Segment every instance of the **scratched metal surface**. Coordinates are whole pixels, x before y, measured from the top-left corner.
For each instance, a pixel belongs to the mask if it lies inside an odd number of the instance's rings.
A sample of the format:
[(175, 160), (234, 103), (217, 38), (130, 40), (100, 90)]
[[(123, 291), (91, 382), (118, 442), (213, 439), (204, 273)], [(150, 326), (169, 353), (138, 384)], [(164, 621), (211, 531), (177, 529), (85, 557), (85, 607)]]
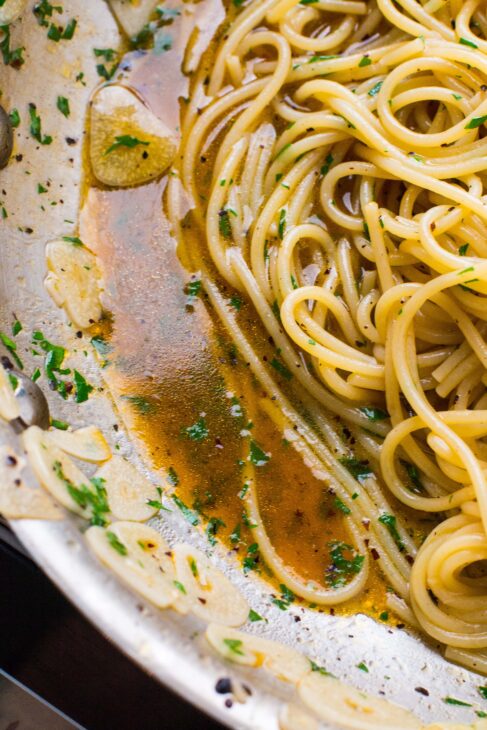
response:
[[(250, 730), (275, 730), (281, 700), (292, 697), (294, 690), (277, 681), (271, 681), (263, 672), (226, 665), (207, 647), (203, 636), (204, 626), (198, 620), (153, 608), (123, 586), (93, 558), (84, 545), (79, 522), (70, 515), (57, 524), (30, 520), (12, 522), (12, 528), (43, 570), (94, 624), (142, 667), (229, 727)], [(339, 677), (360, 688), (379, 694), (414, 710), (424, 721), (473, 721), (481, 702), (476, 687), (484, 681), (475, 674), (446, 662), (435, 648), (407, 630), (390, 629), (362, 615), (346, 618), (329, 616), (294, 606), (284, 613), (270, 603), (268, 589), (259, 579), (245, 578), (232, 557), (221, 547), (214, 548), (213, 559), (237, 585), (255, 609), (269, 620), (252, 626), (252, 631), (297, 647)], [(84, 356), (84, 342), (78, 340), (44, 290), (44, 243), (50, 239), (73, 232), (79, 196), (75, 182), (80, 173), (81, 152), (79, 148), (69, 150), (74, 171), (67, 176), (63, 197), (70, 214), (60, 215), (56, 205), (42, 217), (38, 211), (38, 199), (25, 188), (18, 170), (0, 173), (14, 215), (0, 222), (0, 327), (7, 332), (14, 312), (25, 327), (17, 339), (28, 373), (40, 364), (29, 349), (31, 331), (41, 329), (48, 338), (78, 351), (70, 358), (70, 366), (78, 367), (95, 383), (103, 386), (102, 375), (88, 347)], [(149, 464), (144, 464), (123, 427), (116, 434), (112, 425), (121, 421), (106, 389), (78, 408), (63, 402), (56, 393), (48, 393), (53, 415), (77, 426), (92, 422), (100, 426), (114, 443), (152, 477)], [(85, 18), (71, 52), (82, 59), (87, 38), (94, 47), (111, 47), (118, 31), (103, 0), (71, 0), (70, 9)], [(185, 539), (208, 551), (208, 542), (174, 512), (153, 523), (171, 543)], [(226, 676), (242, 677), (253, 690), (246, 704), (235, 703), (231, 709), (224, 707), (224, 698), (213, 690), (217, 679)], [(31, 166), (43, 178), (57, 175), (61, 155), (67, 155), (63, 146), (47, 150), (31, 149), (27, 161), (17, 163)], [(39, 67), (27, 53), (30, 69), (29, 89), (43, 89), (54, 70), (48, 60)], [(97, 81), (90, 65), (85, 69), (87, 85), (72, 104), (81, 130), (84, 126), (83, 113), (91, 88)], [(0, 83), (10, 85), (6, 96), (27, 101), (14, 74), (0, 75)], [(472, 708), (446, 705), (442, 698), (452, 696), (473, 704)], [(13, 35), (22, 42), (35, 28), (27, 23)], [(362, 660), (370, 667), (368, 675), (356, 668)], [(417, 686), (428, 689), (429, 697), (414, 691)], [(28, 227), (34, 221), (32, 234), (18, 229)], [(16, 145), (21, 146), (22, 127)]]

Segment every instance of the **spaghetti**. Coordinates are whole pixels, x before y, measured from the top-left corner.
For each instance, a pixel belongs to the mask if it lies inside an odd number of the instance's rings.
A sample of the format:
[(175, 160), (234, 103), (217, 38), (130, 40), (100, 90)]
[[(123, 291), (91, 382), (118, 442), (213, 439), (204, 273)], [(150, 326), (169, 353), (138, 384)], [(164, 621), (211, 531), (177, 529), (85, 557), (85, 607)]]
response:
[[(487, 555), (487, 307), (487, 215), (485, 170), (487, 163), (487, 14), (482, 1), (411, 0), (266, 0), (228, 11), (230, 23), (195, 75), (193, 91), (183, 117), (181, 159), (168, 183), (167, 204), (173, 227), (183, 247), (185, 238), (180, 215), (182, 188), (191, 201), (191, 215), (205, 243), (201, 251), (184, 249), (194, 267), (200, 270), (209, 300), (270, 397), (261, 405), (318, 477), (331, 481), (345, 509), (355, 552), (363, 557), (361, 568), (349, 581), (327, 587), (311, 585), (283, 567), (260, 522), (257, 491), (252, 485), (246, 498), (262, 553), (275, 574), (298, 595), (321, 604), (340, 603), (359, 593), (365, 584), (370, 553), (375, 557), (393, 591), (390, 605), (445, 645), (451, 658), (477, 668), (487, 667), (487, 581), (483, 569)], [(305, 415), (260, 359), (225, 298), (224, 283), (246, 294), (293, 377), (293, 389), (306, 411)], [(335, 414), (345, 420), (375, 468), (361, 478), (361, 500), (354, 501), (358, 481), (344, 464), (348, 451), (336, 434)], [(439, 524), (421, 545), (416, 544), (391, 505), (393, 499), (420, 513), (436, 514)], [(199, 158), (212, 159), (211, 179), (203, 183), (197, 173)]]

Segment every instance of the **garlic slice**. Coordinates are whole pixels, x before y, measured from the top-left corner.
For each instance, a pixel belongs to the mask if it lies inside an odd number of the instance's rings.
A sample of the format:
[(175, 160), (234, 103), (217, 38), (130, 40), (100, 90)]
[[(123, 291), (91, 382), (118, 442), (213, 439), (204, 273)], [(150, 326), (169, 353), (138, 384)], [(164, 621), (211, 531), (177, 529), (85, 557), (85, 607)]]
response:
[(59, 447), (54, 444), (49, 433), (41, 430), (38, 426), (32, 426), (24, 432), (22, 437), (25, 449), (30, 461), (30, 465), (42, 486), (49, 491), (56, 500), (70, 510), (86, 518), (92, 518), (92, 513), (88, 506), (81, 506), (71, 495), (68, 489), (68, 483), (78, 490), (84, 488), (91, 489), (90, 480)]
[(111, 524), (108, 528), (91, 527), (84, 533), (88, 543), (98, 558), (132, 589), (159, 608), (165, 608), (171, 605), (180, 594), (175, 585), (175, 571), (169, 547), (160, 534), (148, 525), (122, 521)]
[(333, 726), (354, 730), (405, 730), (412, 728), (420, 729), (421, 723), (407, 710), (383, 699), (368, 695), (332, 677), (323, 675), (317, 672), (310, 672), (301, 682), (298, 689), (301, 700), (322, 720)]
[(148, 21), (155, 7), (159, 4), (160, 0), (137, 0), (137, 3), (132, 0), (108, 0), (110, 6), (113, 12), (116, 16), (123, 29), (129, 38), (138, 33)]
[(105, 480), (104, 486), (107, 494), (111, 512), (118, 519), (123, 520), (144, 521), (150, 518), (157, 512), (157, 508), (149, 505), (147, 500), (159, 500), (155, 486), (147, 479), (129, 462), (120, 456), (115, 455), (98, 470), (95, 476)]
[(86, 328), (100, 319), (102, 312), (99, 293), (99, 286), (100, 274), (98, 270), (95, 256), (85, 246), (64, 241), (54, 241), (47, 244), (46, 249), (46, 256), (49, 272), (44, 283), (47, 290), (57, 306), (64, 307), (69, 318), (77, 327)]
[(0, 447), (0, 512), (6, 519), (34, 519), (57, 520), (64, 516), (64, 512), (40, 486), (36, 485), (32, 474), (28, 468), (26, 461), (9, 445), (3, 443)]
[(283, 706), (279, 716), (279, 730), (319, 730), (319, 725), (317, 720), (300, 707), (292, 703), (288, 703)]
[(217, 623), (226, 626), (241, 626), (248, 618), (250, 607), (245, 599), (225, 575), (218, 569), (214, 567), (203, 553), (187, 543), (174, 546), (174, 557), (176, 569), (177, 579), (187, 593), (182, 598), (183, 603), (189, 602), (192, 613), (207, 622)]
[(101, 88), (96, 94), (92, 102), (90, 137), (90, 157), (93, 171), (97, 179), (106, 185), (120, 187), (138, 185), (160, 176), (174, 160), (177, 148), (175, 135), (141, 100), (127, 88), (113, 83)]
[(105, 438), (100, 430), (94, 426), (87, 426), (72, 432), (54, 429), (49, 432), (50, 438), (57, 446), (67, 453), (81, 460), (94, 463), (104, 462), (111, 458), (111, 450)]
[(14, 392), (6, 371), (2, 364), (0, 362), (0, 417), (8, 421), (18, 418), (20, 414), (18, 403), (15, 397)]
[(27, 0), (6, 0), (0, 8), (0, 25), (8, 25), (17, 19), (24, 11), (27, 4)]
[(209, 624), (206, 633), (206, 637), (211, 646), (223, 657), (235, 663), (256, 667), (262, 667), (281, 680), (297, 684), (304, 676), (310, 672), (310, 662), (306, 657), (293, 649), (283, 644), (239, 631), (217, 624)]

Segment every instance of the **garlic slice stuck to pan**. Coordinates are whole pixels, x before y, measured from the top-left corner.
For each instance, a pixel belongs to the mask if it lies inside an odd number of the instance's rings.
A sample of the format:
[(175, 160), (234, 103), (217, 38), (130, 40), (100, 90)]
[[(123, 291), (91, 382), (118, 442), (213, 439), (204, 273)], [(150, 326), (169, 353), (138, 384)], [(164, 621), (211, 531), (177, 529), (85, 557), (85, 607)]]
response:
[[(70, 510), (88, 519), (93, 516), (92, 510), (89, 499), (80, 499), (83, 492), (96, 495), (96, 489), (90, 482), (90, 480), (52, 440), (49, 433), (42, 431), (38, 426), (32, 426), (23, 433), (23, 443), (32, 468), (40, 483), (57, 501)], [(78, 495), (77, 499), (72, 495)]]
[(421, 723), (409, 711), (383, 699), (371, 696), (350, 686), (335, 678), (323, 675), (317, 672), (310, 672), (301, 682), (298, 689), (301, 700), (322, 720), (333, 726), (355, 730), (404, 730), (415, 728), (419, 730)]
[(84, 461), (96, 463), (104, 462), (111, 458), (111, 450), (105, 438), (100, 430), (94, 426), (87, 426), (72, 432), (54, 429), (49, 432), (51, 440), (60, 448), (67, 453), (75, 457)]
[(174, 546), (174, 557), (178, 582), (183, 586), (186, 593), (181, 599), (185, 605), (189, 600), (192, 613), (207, 622), (212, 622), (228, 626), (239, 626), (246, 622), (249, 612), (249, 606), (247, 602), (226, 576), (218, 569), (214, 567), (203, 553), (190, 545), (184, 544)]
[(217, 624), (210, 624), (206, 632), (206, 637), (211, 646), (223, 657), (235, 663), (256, 667), (262, 667), (278, 678), (291, 683), (297, 684), (310, 670), (310, 662), (306, 657), (293, 649), (283, 644), (239, 631)]
[(46, 249), (46, 255), (49, 271), (45, 281), (45, 286), (56, 305), (64, 308), (70, 320), (77, 326), (81, 328), (86, 328), (100, 319), (102, 312), (100, 300), (98, 282), (101, 276), (97, 270), (96, 258), (84, 245), (62, 241), (54, 241), (47, 244)]
[(180, 593), (175, 586), (175, 571), (169, 547), (160, 534), (152, 528), (144, 524), (122, 521), (111, 524), (108, 528), (90, 527), (85, 534), (88, 543), (98, 558), (108, 567), (127, 585), (159, 608), (166, 608), (174, 602)]
[(151, 500), (156, 502), (160, 499), (153, 484), (147, 479), (129, 462), (120, 456), (115, 455), (98, 470), (95, 476), (104, 480), (104, 486), (106, 491), (111, 512), (118, 520), (145, 521), (154, 515), (158, 508), (147, 503)]
[(174, 135), (169, 128), (128, 89), (115, 84), (103, 87), (96, 93), (92, 105), (90, 137), (90, 154), (93, 171), (98, 180), (109, 186), (122, 187), (137, 185), (153, 179), (161, 175), (174, 160), (177, 148)]

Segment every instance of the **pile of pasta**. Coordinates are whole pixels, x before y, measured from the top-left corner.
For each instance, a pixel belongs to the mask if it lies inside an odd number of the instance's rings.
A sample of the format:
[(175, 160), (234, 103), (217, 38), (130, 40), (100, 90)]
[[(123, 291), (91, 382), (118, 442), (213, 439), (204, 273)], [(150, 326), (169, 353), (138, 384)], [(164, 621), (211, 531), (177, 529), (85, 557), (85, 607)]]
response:
[[(350, 513), (347, 518), (355, 549), (364, 556), (363, 570), (344, 586), (324, 588), (294, 577), (293, 590), (320, 603), (337, 603), (358, 594), (363, 587), (372, 550), (392, 590), (389, 601), (397, 611), (448, 647), (447, 655), (487, 673), (487, 581), (482, 563), (487, 557), (487, 341), (487, 188), (487, 8), (480, 0), (376, 0), (266, 0), (247, 4), (222, 31), (213, 55), (201, 63), (184, 116), (181, 159), (168, 184), (167, 203), (174, 230), (185, 245), (181, 220), (181, 187), (192, 198), (192, 216), (206, 242), (200, 254), (191, 252), (195, 268), (199, 268), (210, 300), (273, 401), (266, 411), (302, 452), (307, 465), (331, 480)], [(312, 418), (312, 426), (262, 362), (226, 297), (221, 280), (249, 297), (293, 377), (293, 387)], [(337, 434), (335, 414), (347, 422), (374, 469), (361, 480), (360, 499), (352, 500), (358, 482), (339, 460), (350, 451)], [(391, 495), (409, 508), (438, 516), (438, 525), (419, 546), (390, 505)], [(285, 570), (267, 543), (263, 554), (279, 576)], [(210, 184), (196, 172), (210, 160)], [(381, 516), (395, 514), (393, 528)]]

